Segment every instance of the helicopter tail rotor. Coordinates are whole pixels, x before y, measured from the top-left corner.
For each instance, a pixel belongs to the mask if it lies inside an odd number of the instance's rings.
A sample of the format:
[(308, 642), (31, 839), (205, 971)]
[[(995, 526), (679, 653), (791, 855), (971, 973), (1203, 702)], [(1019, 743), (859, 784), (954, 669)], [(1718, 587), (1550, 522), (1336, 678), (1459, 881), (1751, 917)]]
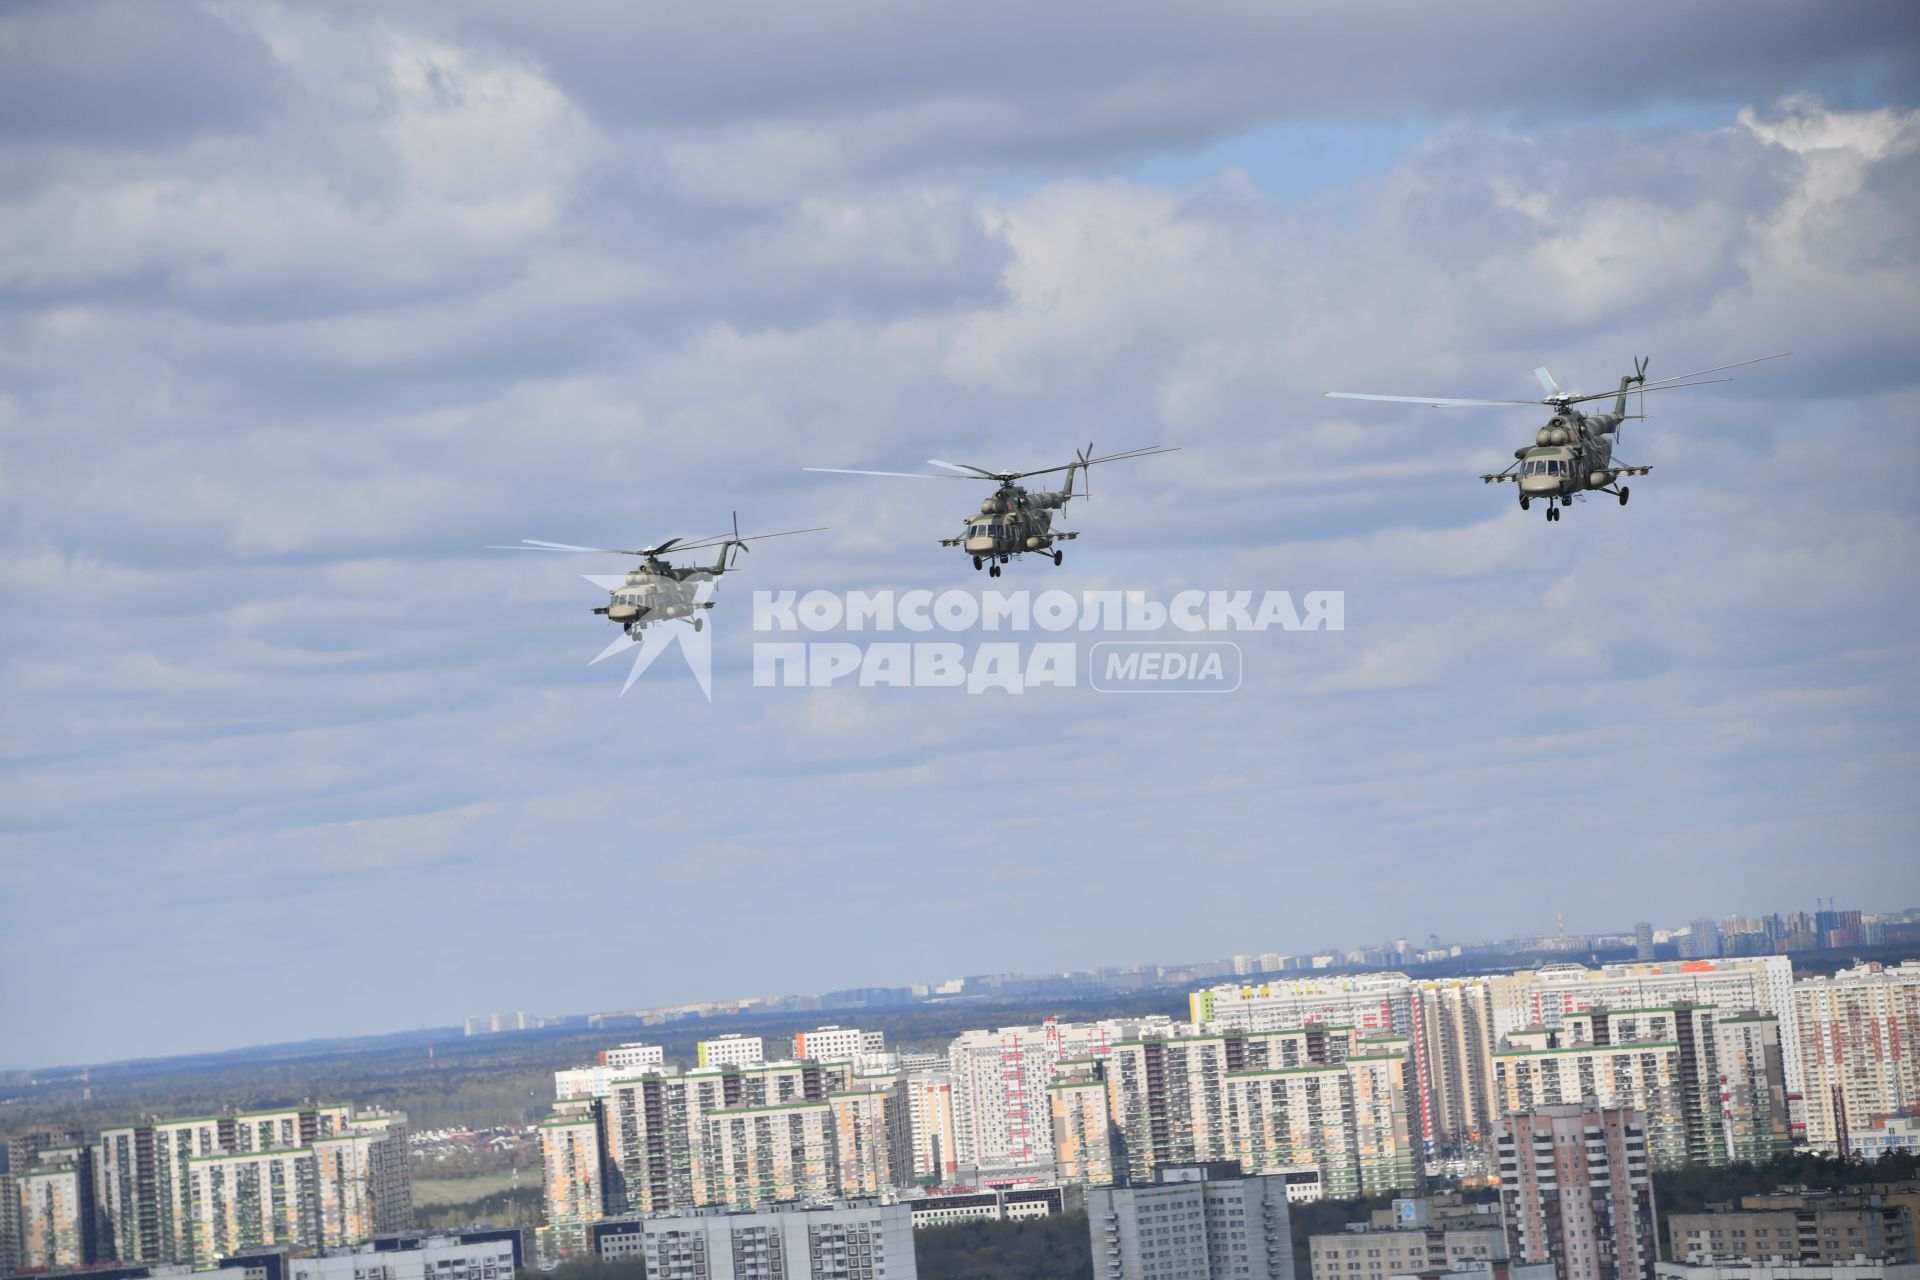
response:
[[(1079, 470), (1085, 475), (1083, 496), (1090, 499), (1091, 495), (1091, 472), (1089, 462), (1092, 456), (1093, 442), (1090, 441), (1085, 450), (1075, 450)], [(1073, 496), (1073, 468), (1069, 468), (1065, 490), (1067, 497)]]

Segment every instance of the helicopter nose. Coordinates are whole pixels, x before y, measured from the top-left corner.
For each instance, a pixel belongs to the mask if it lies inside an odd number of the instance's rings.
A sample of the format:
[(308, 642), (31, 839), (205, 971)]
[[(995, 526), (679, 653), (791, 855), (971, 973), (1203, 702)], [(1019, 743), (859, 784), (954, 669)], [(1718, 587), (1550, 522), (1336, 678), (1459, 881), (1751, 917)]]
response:
[(995, 550), (995, 541), (991, 536), (986, 537), (969, 537), (964, 540), (962, 546), (965, 551), (975, 554), (989, 554)]
[(1558, 492), (1560, 486), (1560, 479), (1554, 476), (1527, 475), (1519, 480), (1521, 492), (1529, 494)]

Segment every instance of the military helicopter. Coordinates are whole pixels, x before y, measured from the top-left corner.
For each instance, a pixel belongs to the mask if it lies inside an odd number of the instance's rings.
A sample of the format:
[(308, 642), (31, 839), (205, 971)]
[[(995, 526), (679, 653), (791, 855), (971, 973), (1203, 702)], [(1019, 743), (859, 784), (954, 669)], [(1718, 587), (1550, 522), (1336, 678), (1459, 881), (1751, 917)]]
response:
[[(703, 611), (713, 608), (713, 600), (700, 598), (700, 587), (729, 571), (751, 542), (825, 529), (820, 527), (741, 537), (735, 512), (732, 535), (721, 535), (689, 542), (677, 537), (643, 549), (617, 549), (524, 539), (520, 545), (489, 547), (502, 550), (584, 552), (642, 557), (641, 563), (626, 573), (624, 582), (609, 588), (610, 603), (592, 611), (622, 626), (627, 635), (635, 638), (649, 625), (690, 617), (695, 632), (704, 629)], [(718, 546), (720, 552), (712, 565), (675, 565), (660, 558), (670, 549), (682, 554)]]
[[(986, 566), (990, 576), (1000, 577), (1004, 564), (1029, 552), (1050, 555), (1056, 566), (1063, 562), (1063, 552), (1054, 544), (1077, 538), (1079, 533), (1054, 528), (1052, 515), (1074, 497), (1074, 473), (1098, 464), (1177, 451), (1173, 448), (1151, 446), (1099, 457), (1092, 456), (1092, 443), (1083, 451), (1077, 449), (1075, 462), (1029, 471), (993, 471), (931, 458), (927, 464), (945, 469), (945, 473), (907, 473), (819, 467), (802, 468), (812, 472), (925, 479), (991, 480), (998, 484), (997, 490), (980, 504), (979, 512), (961, 518), (967, 529), (960, 537), (941, 539), (941, 546), (962, 548), (971, 558), (976, 571)], [(1066, 471), (1064, 488), (1056, 492), (1033, 492), (1017, 483), (1021, 479)], [(1090, 486), (1082, 496), (1090, 496)]]
[[(1384, 395), (1327, 391), (1327, 397), (1425, 404), (1437, 408), (1473, 406), (1546, 405), (1554, 414), (1536, 435), (1534, 444), (1514, 450), (1515, 462), (1500, 473), (1480, 476), (1484, 483), (1517, 483), (1520, 509), (1527, 510), (1535, 499), (1547, 502), (1547, 520), (1559, 521), (1562, 510), (1587, 491), (1612, 493), (1624, 507), (1631, 489), (1617, 482), (1624, 477), (1650, 474), (1651, 466), (1618, 465), (1611, 458), (1623, 421), (1645, 415), (1628, 413), (1628, 394), (1729, 382), (1730, 378), (1691, 379), (1792, 354), (1778, 353), (1648, 382), (1645, 377), (1650, 357), (1635, 359), (1633, 374), (1623, 376), (1616, 391), (1591, 394), (1566, 393), (1543, 366), (1533, 372), (1548, 395), (1538, 400), (1500, 400)], [(1574, 406), (1616, 396), (1612, 413), (1586, 414)]]

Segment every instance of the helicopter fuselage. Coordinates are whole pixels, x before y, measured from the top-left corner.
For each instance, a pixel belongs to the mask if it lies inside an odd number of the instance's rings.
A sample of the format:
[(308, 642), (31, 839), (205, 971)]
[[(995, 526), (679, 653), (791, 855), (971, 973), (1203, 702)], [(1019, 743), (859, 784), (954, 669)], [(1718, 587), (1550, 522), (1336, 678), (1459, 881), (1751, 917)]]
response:
[(1054, 544), (1078, 536), (1074, 533), (1053, 529), (1053, 515), (1073, 497), (1070, 491), (1032, 493), (1017, 485), (1006, 484), (981, 503), (978, 512), (961, 518), (966, 530), (959, 538), (942, 539), (942, 545), (958, 547), (973, 559), (976, 569), (990, 563), (997, 565), (1030, 552), (1059, 556)]
[(696, 629), (701, 626), (700, 612), (713, 607), (712, 600), (697, 599), (700, 584), (712, 580), (726, 570), (720, 567), (695, 565), (675, 566), (663, 561), (649, 560), (629, 571), (623, 584), (611, 589), (609, 604), (594, 611), (622, 626), (631, 636), (651, 624), (678, 619), (693, 618)]
[(1515, 482), (1520, 506), (1525, 511), (1537, 500), (1547, 503), (1549, 520), (1558, 520), (1559, 512), (1553, 508), (1569, 506), (1576, 495), (1592, 490), (1613, 494), (1623, 506), (1627, 502), (1629, 490), (1618, 483), (1622, 477), (1646, 474), (1651, 468), (1618, 465), (1612, 460), (1616, 434), (1626, 416), (1626, 393), (1637, 377), (1623, 378), (1618, 402), (1613, 413), (1586, 414), (1568, 404), (1557, 407), (1553, 417), (1537, 432), (1534, 443), (1514, 450), (1515, 464), (1498, 475), (1482, 475), (1483, 483)]

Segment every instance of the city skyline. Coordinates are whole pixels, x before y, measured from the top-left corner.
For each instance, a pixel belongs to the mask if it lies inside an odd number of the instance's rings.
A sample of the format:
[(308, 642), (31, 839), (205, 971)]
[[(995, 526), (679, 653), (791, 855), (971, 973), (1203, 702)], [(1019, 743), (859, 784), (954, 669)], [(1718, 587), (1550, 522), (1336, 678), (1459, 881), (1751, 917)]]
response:
[[(626, 1018), (630, 1013), (741, 1005), (741, 1013), (838, 1013), (854, 1019), (862, 1010), (858, 1005), (805, 1004), (848, 991), (932, 989), (932, 983), (922, 980), (860, 983), (843, 989), (806, 992), (752, 992), (692, 997), (656, 1006), (607, 1005), (598, 1008), (506, 1010), (461, 1015), (444, 1022), (422, 1022), (414, 1027), (356, 1028), (336, 1034), (318, 1034), (293, 1040), (197, 1047), (177, 1054), (135, 1055), (31, 1064), (0, 1063), (0, 1071), (27, 1073), (271, 1048), (281, 1045), (395, 1035), (438, 1030), (463, 1030), (464, 1035), (499, 1034), (551, 1025), (577, 1028), (594, 1018)], [(1181, 991), (1193, 983), (1235, 975), (1234, 961), (1272, 956), (1297, 960), (1331, 956), (1335, 961), (1326, 968), (1335, 972), (1366, 972), (1381, 966), (1347, 958), (1392, 946), (1392, 937), (1357, 947), (1339, 946), (1288, 951), (1240, 952), (1174, 962), (1133, 960), (1098, 966), (1035, 971), (1003, 970), (970, 975), (946, 974), (938, 981), (952, 983), (972, 977), (1034, 980), (1150, 970), (1189, 975), (1158, 978), (1148, 990)], [(1443, 948), (1495, 948), (1556, 941), (1556, 934), (1520, 934), (1465, 943), (1439, 939)], [(1569, 942), (1616, 939), (1623, 948), (1634, 941), (1635, 927), (1569, 932), (1557, 940)], [(1754, 915), (1738, 912), (1702, 918), (1718, 923), (1733, 919), (1760, 920), (1814, 913), (1769, 911)], [(1433, 934), (1405, 938), (1412, 949), (1422, 951)], [(508, 1019), (518, 1020), (521, 1025), (483, 1027), (478, 1024)], [(1895, 908), (1885, 915), (1912, 916), (1919, 908)], [(681, 1027), (702, 1020), (701, 1014), (673, 1020)], [(1661, 926), (1659, 932), (1680, 933), (1682, 928)], [(1296, 971), (1309, 974), (1322, 971), (1304, 966)], [(1856, 907), (1839, 910), (1861, 915)]]

